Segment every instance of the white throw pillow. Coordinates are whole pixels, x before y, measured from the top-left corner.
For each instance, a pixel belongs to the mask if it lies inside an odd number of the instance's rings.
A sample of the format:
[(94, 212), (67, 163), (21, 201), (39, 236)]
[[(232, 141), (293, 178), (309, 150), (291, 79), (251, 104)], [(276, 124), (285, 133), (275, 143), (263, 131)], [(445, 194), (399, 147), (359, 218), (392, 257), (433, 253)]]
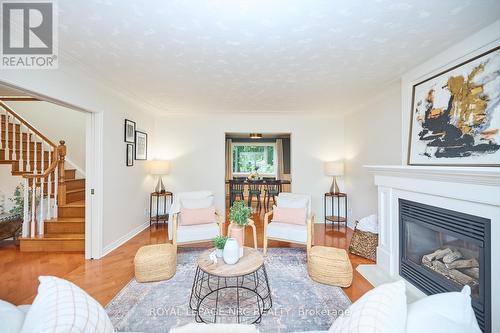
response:
[(5, 333), (15, 333), (20, 332), (24, 322), (25, 317), (25, 313), (13, 304), (0, 300), (0, 332)]
[(336, 319), (330, 328), (328, 332), (343, 333), (401, 333), (405, 331), (407, 311), (407, 307), (404, 281), (401, 280), (396, 282), (381, 285), (369, 291), (347, 309), (343, 315)]
[(408, 306), (407, 328), (406, 333), (434, 332), (447, 333), (480, 333), (481, 331), (478, 325), (471, 303), (470, 290), (470, 286), (465, 286), (461, 292), (451, 292), (432, 295), (424, 298), (413, 303)]
[(280, 194), (277, 199), (277, 205), (278, 207), (289, 208), (304, 208), (308, 209), (309, 203), (309, 199), (307, 196), (291, 195), (286, 195)]
[(56, 277), (48, 276), (39, 276), (40, 286), (39, 284), (38, 293), (31, 307), (26, 315), (24, 324), (21, 333), (52, 332), (59, 332), (63, 333), (78, 332), (84, 332), (109, 333), (114, 332), (112, 324), (107, 314), (102, 306), (85, 292), (71, 282)]
[(214, 199), (213, 195), (208, 197), (202, 198), (185, 198), (181, 199), (181, 207), (184, 208), (192, 209), (209, 208), (214, 206)]

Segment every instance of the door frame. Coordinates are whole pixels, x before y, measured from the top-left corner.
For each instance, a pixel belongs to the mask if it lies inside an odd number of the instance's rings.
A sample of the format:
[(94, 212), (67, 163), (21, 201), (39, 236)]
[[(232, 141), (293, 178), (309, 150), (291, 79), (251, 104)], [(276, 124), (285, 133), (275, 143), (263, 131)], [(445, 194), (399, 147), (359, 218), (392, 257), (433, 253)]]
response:
[(102, 257), (103, 212), (103, 161), (104, 157), (103, 148), (103, 112), (94, 112), (48, 96), (40, 94), (34, 91), (0, 80), (0, 84), (13, 89), (21, 91), (38, 100), (56, 104), (73, 110), (76, 112), (83, 112), (87, 115), (86, 120), (86, 129), (85, 176), (85, 183), (86, 187), (85, 196), (86, 201), (85, 210), (85, 259), (98, 259)]
[(103, 215), (103, 112), (98, 113), (87, 113), (86, 136), (86, 179), (85, 183), (86, 187), (85, 198), (86, 196), (85, 215), (85, 259), (98, 259), (102, 257), (103, 247), (102, 249)]

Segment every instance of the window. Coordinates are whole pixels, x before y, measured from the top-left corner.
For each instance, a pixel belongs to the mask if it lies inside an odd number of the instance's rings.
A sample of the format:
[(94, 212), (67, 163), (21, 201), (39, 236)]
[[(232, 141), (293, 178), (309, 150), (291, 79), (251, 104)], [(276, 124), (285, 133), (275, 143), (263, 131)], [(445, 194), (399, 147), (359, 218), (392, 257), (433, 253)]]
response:
[(233, 174), (237, 175), (239, 174), (246, 175), (256, 170), (261, 175), (270, 175), (275, 176), (277, 169), (276, 162), (277, 164), (275, 143), (250, 143), (245, 142), (241, 143), (232, 143), (232, 152)]

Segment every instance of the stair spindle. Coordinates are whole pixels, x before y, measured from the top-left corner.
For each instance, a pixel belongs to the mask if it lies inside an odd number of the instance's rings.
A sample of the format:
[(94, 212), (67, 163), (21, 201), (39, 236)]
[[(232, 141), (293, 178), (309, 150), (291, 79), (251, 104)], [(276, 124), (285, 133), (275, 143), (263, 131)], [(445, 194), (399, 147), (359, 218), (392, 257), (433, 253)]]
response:
[(5, 129), (6, 133), (6, 145), (5, 156), (5, 160), (10, 160), (11, 155), (10, 152), (11, 147), (9, 143), (9, 131), (10, 133), (9, 126), (9, 119), (10, 117), (8, 112), (6, 115)]
[(16, 150), (17, 142), (17, 138), (16, 140), (17, 134), (16, 127), (17, 121), (15, 117), (13, 117), (12, 120), (12, 142), (12, 160), (17, 161), (17, 154)]
[(38, 151), (37, 146), (38, 148), (37, 141), (37, 137), (35, 134), (34, 138), (33, 143), (34, 141), (34, 151), (33, 172), (35, 174), (37, 174), (38, 169), (37, 166), (37, 155)]
[[(52, 186), (52, 182), (51, 184), (52, 178), (52, 173), (49, 173), (48, 177), (47, 178), (47, 210), (46, 208), (47, 214), (47, 218), (52, 218), (51, 204)], [(48, 151), (50, 152), (48, 153), (50, 164), (52, 161), (52, 151)]]
[(6, 117), (6, 115), (4, 115), (4, 109), (0, 109), (0, 147), (1, 149), (5, 149), (5, 144), (3, 140), (3, 134), (2, 136), (3, 130), (4, 117)]
[(23, 215), (22, 236), (23, 237), (28, 237), (29, 231), (29, 182), (28, 178), (24, 178), (24, 187), (23, 191), (24, 191)]
[[(38, 231), (39, 235), (43, 235), (43, 226), (45, 218), (44, 205), (44, 178), (40, 178), (40, 209), (39, 226)], [(43, 142), (42, 144), (42, 157), (43, 155)], [(41, 172), (43, 173), (43, 166)], [(43, 158), (42, 160), (42, 165), (43, 163)]]
[(23, 172), (25, 171), (23, 155), (23, 129), (24, 125), (20, 122), (20, 127), (19, 132), (20, 137), (19, 150), (19, 171)]
[[(58, 184), (59, 180), (58, 175), (58, 167), (56, 167), (56, 169), (54, 171), (54, 205), (53, 218), (57, 218), (58, 216)], [(57, 159), (57, 156), (56, 157)]]
[(32, 180), (32, 188), (31, 207), (31, 237), (34, 237), (36, 233), (35, 227), (36, 223), (36, 180), (34, 177)]
[(31, 132), (29, 128), (28, 127), (27, 136), (27, 157), (26, 170), (28, 173), (31, 169), (31, 167), (30, 162), (31, 164), (30, 156), (30, 152), (31, 148), (30, 141), (31, 134), (29, 133)]

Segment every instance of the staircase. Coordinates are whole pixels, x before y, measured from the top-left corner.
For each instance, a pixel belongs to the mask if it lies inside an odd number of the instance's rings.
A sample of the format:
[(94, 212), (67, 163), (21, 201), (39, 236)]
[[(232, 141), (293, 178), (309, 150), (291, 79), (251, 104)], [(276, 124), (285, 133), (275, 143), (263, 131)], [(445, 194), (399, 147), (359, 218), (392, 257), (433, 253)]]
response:
[(4, 102), (0, 100), (0, 164), (10, 164), (12, 176), (21, 177), (24, 181), (24, 196), (22, 237), (19, 239), (21, 252), (53, 252), (57, 251), (72, 252), (84, 252), (85, 246), (85, 179), (76, 179), (76, 169), (65, 168), (66, 163), (65, 158), (67, 150), (65, 142), (61, 141), (56, 145), (8, 107)]

